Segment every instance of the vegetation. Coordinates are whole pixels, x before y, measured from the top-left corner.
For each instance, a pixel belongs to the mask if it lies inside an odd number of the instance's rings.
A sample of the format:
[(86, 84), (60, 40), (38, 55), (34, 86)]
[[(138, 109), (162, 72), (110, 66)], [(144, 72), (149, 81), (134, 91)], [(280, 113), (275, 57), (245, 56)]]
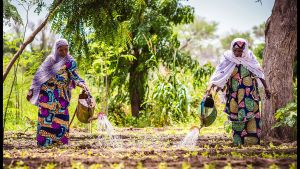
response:
[(275, 125), (272, 127), (274, 128), (282, 126), (287, 126), (291, 128), (292, 128), (293, 134), (293, 138), (297, 138), (297, 81), (295, 81), (294, 84), (294, 100), (283, 107), (277, 110), (275, 114), (275, 117), (277, 121)]
[[(97, 1), (79, 2), (64, 1), (63, 7), (56, 11), (51, 20), (51, 27), (55, 32), (68, 38), (71, 44), (70, 52), (77, 60), (79, 67), (79, 74), (86, 80), (97, 103), (96, 112), (105, 111), (107, 97), (108, 99), (108, 115), (111, 122), (118, 126), (152, 127), (187, 125), (198, 122), (198, 107), (207, 86), (207, 82), (215, 67), (209, 62), (204, 64), (192, 55), (191, 51), (194, 44), (204, 44), (204, 40), (218, 38), (215, 34), (218, 24), (214, 22), (209, 22), (202, 18), (196, 18), (192, 24), (185, 24), (193, 21), (193, 8), (181, 5), (179, 1), (168, 1), (151, 3), (139, 1), (131, 2), (120, 1), (116, 2), (110, 1), (94, 11), (90, 10), (90, 6), (94, 5)], [(22, 54), (16, 74), (16, 85), (11, 86), (14, 76), (14, 72), (10, 72), (8, 80), (3, 84), (6, 89), (12, 88), (14, 94), (9, 99), (9, 90), (4, 91), (4, 103), (6, 111), (4, 118), (8, 125), (4, 130), (35, 130), (34, 122), (36, 118), (33, 112), (37, 109), (26, 101), (25, 97), (33, 76), (39, 65), (50, 52), (54, 39), (50, 37), (45, 38), (45, 34), (50, 32), (48, 27), (43, 30), (39, 43), (35, 41), (31, 44), (29, 49)], [(15, 25), (15, 32), (4, 34), (4, 69), (22, 42), (20, 25)], [(263, 24), (253, 28), (253, 38), (249, 32), (242, 33), (236, 32), (219, 39), (222, 44), (225, 50), (233, 37), (245, 37), (251, 42), (256, 38), (262, 37)], [(253, 50), (255, 55), (262, 61), (264, 44), (257, 44)], [(134, 114), (132, 107), (136, 105), (132, 101), (133, 95), (139, 93), (139, 114)], [(74, 112), (76, 104), (76, 96), (80, 92), (80, 88), (74, 91), (70, 112)], [(82, 6), (77, 13), (83, 17), (68, 17), (70, 12), (78, 5)], [(220, 103), (219, 114), (219, 125), (223, 126), (226, 118), (222, 111), (222, 107)], [(106, 75), (108, 80), (108, 95), (106, 95), (105, 80)], [(134, 9), (125, 15), (120, 14), (129, 9)], [(84, 125), (75, 120), (75, 124), (84, 128)], [(42, 8), (46, 5), (39, 2), (38, 7)], [(183, 37), (182, 32), (191, 32)], [(184, 42), (180, 45), (179, 40)], [(62, 26), (63, 22), (68, 24)], [(95, 14), (100, 13), (101, 17)], [(97, 124), (93, 124), (94, 129)]]
[[(255, 26), (251, 30), (243, 32), (234, 31), (224, 36), (219, 37), (216, 33), (218, 26), (217, 22), (195, 16), (193, 7), (184, 5), (178, 0), (137, 0), (92, 0), (86, 1), (64, 0), (50, 17), (49, 24), (38, 34), (33, 42), (29, 44), (12, 68), (3, 84), (3, 98), (4, 150), (4, 168), (11, 168), (15, 167), (26, 168), (30, 166), (44, 168), (54, 168), (59, 166), (77, 168), (125, 168), (129, 165), (133, 168), (143, 168), (155, 166), (159, 168), (178, 167), (184, 168), (201, 167), (205, 168), (264, 167), (274, 168), (283, 167), (296, 168), (296, 143), (287, 143), (264, 141), (258, 146), (231, 147), (231, 127), (224, 110), (224, 105), (218, 95), (214, 96), (215, 103), (218, 113), (217, 119), (211, 126), (202, 128), (197, 144), (193, 149), (175, 147), (186, 134), (191, 126), (199, 126), (199, 105), (205, 93), (209, 79), (214, 71), (222, 55), (221, 51), (227, 50), (233, 38), (239, 37), (246, 38), (251, 44), (250, 48), (263, 66), (265, 48), (264, 37), (265, 23)], [(57, 34), (65, 38), (70, 42), (70, 53), (77, 61), (79, 74), (85, 81), (97, 103), (95, 113), (106, 112), (109, 120), (115, 128), (118, 139), (112, 141), (126, 143), (121, 147), (103, 146), (101, 140), (103, 133), (99, 132), (95, 121), (90, 125), (81, 123), (75, 118), (70, 130), (72, 144), (68, 147), (41, 149), (32, 148), (35, 143), (35, 135), (37, 124), (37, 115), (38, 109), (26, 100), (26, 96), (34, 75), (39, 66), (51, 52)], [(11, 30), (3, 33), (3, 72), (24, 41), (25, 31), (33, 31), (36, 26), (31, 20), (23, 21), (11, 1), (7, 0), (4, 3), (4, 24), (10, 26)], [(295, 59), (293, 80), (294, 100), (277, 110), (275, 114), (276, 122), (273, 128), (284, 127), (288, 126), (293, 132), (295, 139), (297, 135), (297, 62)], [(20, 4), (33, 6), (27, 10), (34, 10), (37, 14), (43, 10), (51, 10), (56, 0), (47, 5), (43, 1), (19, 0)], [(72, 117), (77, 105), (77, 98), (82, 88), (76, 88), (72, 92), (72, 97), (69, 109), (70, 118)], [(249, 163), (240, 159), (251, 157)], [(46, 160), (49, 156), (53, 157), (53, 161)], [(42, 158), (41, 162), (32, 159)], [(172, 160), (177, 162), (170, 166)], [(218, 46), (212, 43), (217, 40)], [(200, 158), (204, 163), (199, 163)]]

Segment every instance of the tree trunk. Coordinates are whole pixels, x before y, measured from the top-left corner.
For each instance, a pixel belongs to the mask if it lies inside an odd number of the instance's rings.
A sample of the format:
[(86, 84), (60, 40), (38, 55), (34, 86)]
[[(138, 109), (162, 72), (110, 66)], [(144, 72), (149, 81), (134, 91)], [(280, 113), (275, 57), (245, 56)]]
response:
[(137, 117), (138, 117), (139, 112), (140, 108), (141, 102), (140, 94), (138, 88), (138, 84), (136, 83), (139, 78), (139, 74), (135, 72), (130, 72), (130, 81), (129, 85), (130, 91), (130, 96), (131, 106), (132, 116)]
[(262, 130), (262, 137), (266, 138), (269, 136), (284, 139), (292, 138), (293, 134), (291, 128), (285, 127), (276, 128), (272, 130), (270, 129), (275, 122), (274, 114), (276, 110), (284, 106), (289, 102), (293, 100), (293, 87), (292, 83), (293, 75), (293, 66), (296, 55), (297, 47), (297, 0), (275, 0), (271, 15), (268, 19), (266, 23), (265, 37), (266, 43), (264, 53), (263, 64), (266, 80), (271, 92), (271, 98), (263, 103), (263, 110), (262, 117), (263, 121)]
[(142, 70), (138, 70), (138, 66), (141, 64), (139, 52), (136, 49), (134, 53), (134, 54), (137, 59), (137, 60), (134, 61), (133, 64), (130, 69), (129, 89), (130, 93), (131, 108), (132, 116), (137, 117), (138, 117), (139, 113), (139, 112), (141, 109), (141, 105), (144, 101), (145, 91), (145, 84), (147, 76), (146, 71)]

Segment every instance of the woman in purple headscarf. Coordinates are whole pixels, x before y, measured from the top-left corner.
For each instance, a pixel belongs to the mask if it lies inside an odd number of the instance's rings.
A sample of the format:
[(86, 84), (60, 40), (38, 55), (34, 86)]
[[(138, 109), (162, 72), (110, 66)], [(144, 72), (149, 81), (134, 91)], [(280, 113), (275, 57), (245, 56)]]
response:
[(73, 57), (69, 54), (68, 49), (68, 42), (64, 39), (58, 39), (55, 44), (53, 51), (53, 54), (48, 56), (39, 68), (36, 73), (32, 82), (27, 98), (31, 103), (39, 107), (38, 115), (37, 142), (38, 146), (46, 146), (54, 144), (68, 144), (69, 132), (69, 115), (68, 108), (71, 97), (71, 89), (77, 86), (81, 87), (85, 90), (88, 91), (87, 87), (84, 81), (78, 75), (76, 69), (77, 69), (76, 62)]
[(260, 65), (257, 61), (254, 55), (248, 48), (248, 43), (245, 39), (237, 38), (231, 42), (231, 49), (225, 52), (223, 59), (216, 69), (209, 81), (209, 87), (205, 96), (210, 95), (211, 88), (217, 88), (216, 91), (222, 90), (226, 92), (226, 104), (224, 112), (228, 114), (228, 118), (232, 123), (233, 145), (251, 144), (260, 144), (261, 125), (259, 105), (260, 97), (258, 91), (258, 86), (264, 85), (266, 97), (269, 100), (271, 94), (266, 83), (263, 71)]

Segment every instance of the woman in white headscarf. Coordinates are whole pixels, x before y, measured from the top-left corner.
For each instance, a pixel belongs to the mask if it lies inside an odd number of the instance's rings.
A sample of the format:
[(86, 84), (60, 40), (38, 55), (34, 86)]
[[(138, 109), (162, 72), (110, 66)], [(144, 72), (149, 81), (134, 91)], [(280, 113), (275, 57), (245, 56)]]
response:
[(37, 71), (32, 82), (29, 92), (26, 99), (39, 108), (38, 113), (37, 142), (38, 146), (46, 146), (54, 144), (68, 144), (69, 132), (69, 115), (68, 108), (71, 97), (71, 90), (77, 86), (81, 87), (88, 92), (87, 86), (85, 84), (84, 80), (78, 76), (76, 62), (73, 57), (69, 54), (68, 49), (69, 46), (67, 40), (63, 39), (58, 39), (53, 48), (53, 53), (46, 58)]
[(258, 91), (258, 86), (262, 83), (265, 89), (266, 97), (268, 100), (270, 97), (270, 93), (265, 81), (263, 70), (253, 54), (248, 48), (248, 43), (245, 39), (237, 38), (231, 42), (231, 49), (224, 53), (224, 57), (220, 64), (218, 65), (209, 82), (209, 86), (206, 92), (206, 96), (210, 95), (211, 89), (216, 88), (217, 93), (220, 90), (226, 92), (226, 106), (224, 111), (228, 114), (228, 118), (232, 123), (233, 143), (234, 145), (251, 144), (260, 144), (261, 125), (259, 105), (260, 97)]

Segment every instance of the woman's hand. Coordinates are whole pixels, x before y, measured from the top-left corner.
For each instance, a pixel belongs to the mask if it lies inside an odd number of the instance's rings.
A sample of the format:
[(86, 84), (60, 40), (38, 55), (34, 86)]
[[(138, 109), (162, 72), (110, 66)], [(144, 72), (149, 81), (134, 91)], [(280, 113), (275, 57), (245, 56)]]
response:
[(205, 94), (203, 98), (205, 100), (206, 97), (212, 94), (210, 94), (211, 89), (207, 89)]
[(216, 93), (221, 90), (222, 90), (222, 88), (217, 86), (216, 87)]
[(266, 99), (269, 100), (271, 96), (271, 94), (268, 88), (265, 89)]
[(265, 80), (261, 78), (259, 78), (261, 81), (265, 89), (266, 99), (270, 99), (271, 95), (271, 93), (268, 88)]
[(30, 89), (27, 95), (27, 97), (26, 98), (29, 102), (32, 97), (33, 95), (33, 91), (34, 90)]
[(82, 88), (83, 88), (84, 91), (89, 92), (88, 88), (85, 83), (81, 82), (77, 85), (80, 86)]
[(83, 88), (85, 84), (82, 82), (80, 82), (76, 85), (78, 86), (82, 88)]
[(210, 95), (211, 95), (211, 89), (215, 89), (216, 87), (216, 93), (221, 90), (222, 90), (222, 88), (217, 86), (213, 84), (213, 85), (206, 90), (206, 93), (204, 97), (205, 98)]
[(88, 87), (84, 84), (83, 88), (86, 92), (90, 92), (89, 91)]
[(203, 98), (205, 100), (206, 97), (210, 95), (211, 95), (211, 88), (212, 90), (215, 86), (213, 83), (212, 85), (208, 85), (210, 86), (208, 87), (205, 94)]

